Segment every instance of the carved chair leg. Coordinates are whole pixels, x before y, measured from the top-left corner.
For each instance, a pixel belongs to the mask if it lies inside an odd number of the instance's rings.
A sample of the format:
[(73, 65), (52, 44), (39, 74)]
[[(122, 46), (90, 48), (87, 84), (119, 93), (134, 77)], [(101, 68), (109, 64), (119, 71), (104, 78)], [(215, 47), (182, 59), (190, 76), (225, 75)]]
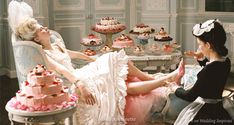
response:
[(68, 125), (73, 125), (73, 115), (69, 117), (68, 120)]
[(14, 125), (13, 116), (13, 114), (9, 113), (8, 112), (8, 116), (11, 123), (11, 125)]

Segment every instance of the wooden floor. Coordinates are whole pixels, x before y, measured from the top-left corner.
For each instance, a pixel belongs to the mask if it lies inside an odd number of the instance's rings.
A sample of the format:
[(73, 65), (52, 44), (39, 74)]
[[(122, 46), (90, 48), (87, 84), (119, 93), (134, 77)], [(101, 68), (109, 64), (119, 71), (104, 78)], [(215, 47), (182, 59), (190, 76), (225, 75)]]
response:
[(0, 76), (0, 100), (1, 98), (0, 105), (0, 125), (10, 125), (10, 121), (8, 119), (7, 111), (5, 110), (5, 106), (8, 100), (9, 101), (14, 95), (15, 97), (15, 93), (19, 90), (18, 82), (16, 78), (15, 79), (11, 79), (6, 76)]
[[(8, 100), (9, 101), (13, 96), (14, 98), (15, 94), (19, 89), (18, 82), (16, 78), (15, 79), (11, 79), (6, 76), (0, 76), (0, 100), (1, 98), (0, 103), (0, 125), (10, 125), (10, 121), (8, 120), (8, 116), (6, 110), (5, 111), (5, 106)], [(230, 89), (234, 90), (234, 74), (231, 74), (227, 82), (227, 88), (231, 88)], [(16, 124), (19, 125), (23, 125), (21, 124)]]

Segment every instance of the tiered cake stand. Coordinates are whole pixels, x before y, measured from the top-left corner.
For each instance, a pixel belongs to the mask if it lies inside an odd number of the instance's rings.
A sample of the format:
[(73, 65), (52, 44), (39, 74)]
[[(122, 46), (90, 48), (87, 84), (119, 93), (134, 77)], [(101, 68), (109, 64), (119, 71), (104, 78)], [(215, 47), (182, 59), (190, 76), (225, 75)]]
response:
[(152, 27), (151, 32), (145, 32), (149, 34), (149, 39), (141, 39), (137, 37), (142, 33), (137, 32), (133, 32), (133, 31), (132, 29), (129, 33), (134, 35), (134, 36), (136, 40), (136, 44), (141, 47), (144, 51), (146, 50), (146, 46), (151, 38), (152, 38), (151, 35), (152, 34), (155, 32), (155, 28), (154, 30)]
[[(173, 49), (174, 48), (169, 48), (172, 40), (174, 39), (172, 38), (170, 38), (166, 40), (158, 40), (154, 38), (154, 41), (158, 43), (155, 44), (158, 44), (159, 49), (159, 53), (162, 54), (166, 54), (171, 52), (171, 50), (169, 50), (169, 49)], [(168, 51), (167, 48), (163, 48), (166, 47), (168, 46), (168, 47)]]
[(103, 44), (103, 43), (96, 45), (88, 45), (81, 43), (82, 47), (83, 45), (82, 49), (84, 50), (88, 48), (92, 49), (93, 50), (100, 50), (100, 48)]
[(98, 33), (105, 35), (106, 39), (105, 41), (105, 45), (109, 45), (107, 46), (112, 47), (113, 42), (112, 37), (113, 34), (117, 34), (117, 33), (121, 32), (127, 28), (125, 26), (119, 29), (113, 30), (111, 31), (99, 30), (94, 27), (91, 28), (92, 30)]

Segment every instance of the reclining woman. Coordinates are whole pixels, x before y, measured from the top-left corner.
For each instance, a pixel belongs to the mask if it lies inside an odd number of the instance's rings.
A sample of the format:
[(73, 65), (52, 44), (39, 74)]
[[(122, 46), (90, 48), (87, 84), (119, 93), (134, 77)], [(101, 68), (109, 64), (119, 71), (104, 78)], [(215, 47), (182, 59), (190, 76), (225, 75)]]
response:
[[(140, 102), (131, 102), (127, 97), (125, 101), (125, 96), (130, 95), (136, 95), (145, 94), (152, 95), (151, 91), (161, 86), (165, 85), (167, 81), (179, 82), (184, 73), (184, 63), (181, 61), (178, 68), (174, 71), (157, 79), (150, 75), (142, 72), (134, 66), (132, 62), (128, 61), (128, 57), (123, 50), (116, 52), (111, 52), (101, 56), (94, 61), (93, 59), (79, 52), (77, 52), (66, 49), (62, 42), (58, 41), (52, 44), (50, 42), (50, 32), (47, 28), (40, 25), (38, 23), (34, 18), (28, 18), (16, 28), (16, 34), (24, 40), (32, 41), (41, 45), (45, 53), (46, 57), (47, 68), (55, 71), (66, 77), (71, 83), (74, 83), (78, 91), (77, 93), (81, 98), (78, 103), (78, 120), (80, 124), (96, 124), (94, 125), (103, 124), (125, 124), (125, 117), (129, 116), (134, 117), (132, 120), (133, 124), (142, 124), (145, 116), (150, 109), (147, 105), (138, 108), (136, 112), (141, 112), (141, 114), (137, 113), (134, 114), (134, 109), (128, 110), (128, 107), (134, 107), (133, 105)], [(79, 69), (73, 69), (71, 61), (74, 58), (79, 58), (91, 61), (89, 64)], [(140, 100), (142, 104), (152, 101), (151, 97)], [(131, 112), (131, 115), (127, 114)]]

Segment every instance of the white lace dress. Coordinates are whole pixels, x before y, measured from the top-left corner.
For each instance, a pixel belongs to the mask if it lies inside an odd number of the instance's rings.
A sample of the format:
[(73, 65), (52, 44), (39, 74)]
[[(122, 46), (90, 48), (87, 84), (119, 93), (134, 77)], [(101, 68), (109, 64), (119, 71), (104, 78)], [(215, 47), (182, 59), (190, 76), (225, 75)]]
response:
[(128, 59), (123, 50), (119, 52), (113, 52), (105, 54), (100, 57), (94, 62), (90, 63), (87, 65), (79, 69), (75, 69), (72, 67), (71, 60), (67, 53), (63, 53), (59, 51), (53, 50), (54, 51), (45, 50), (45, 53), (57, 62), (63, 65), (72, 72), (76, 75), (76, 77), (85, 83), (87, 87), (92, 93), (95, 97), (97, 101), (95, 105), (91, 106), (92, 105), (86, 105), (83, 101), (78, 101), (77, 124), (96, 125), (108, 125), (119, 124), (117, 125), (125, 124), (124, 116), (124, 112), (126, 91), (126, 86), (125, 81), (127, 76), (128, 70), (127, 63)]

